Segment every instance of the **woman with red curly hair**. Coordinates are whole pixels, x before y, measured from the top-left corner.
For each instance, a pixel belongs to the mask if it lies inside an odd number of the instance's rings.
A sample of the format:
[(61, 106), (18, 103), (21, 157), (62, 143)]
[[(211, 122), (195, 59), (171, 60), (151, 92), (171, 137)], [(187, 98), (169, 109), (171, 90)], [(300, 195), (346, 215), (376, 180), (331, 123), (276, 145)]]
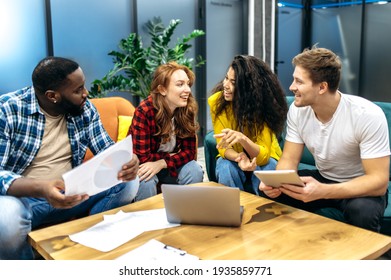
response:
[(142, 101), (135, 111), (130, 131), (132, 135), (134, 152), (139, 157), (140, 163), (138, 174), (140, 181), (140, 185), (136, 200), (141, 200), (157, 194), (157, 183), (186, 184), (202, 182), (203, 178), (203, 171), (200, 165), (195, 161), (196, 149), (196, 133), (199, 127), (196, 119), (198, 108), (196, 101), (191, 92), (195, 77), (193, 72), (187, 67), (174, 62), (170, 62), (157, 67), (151, 85), (150, 95)]

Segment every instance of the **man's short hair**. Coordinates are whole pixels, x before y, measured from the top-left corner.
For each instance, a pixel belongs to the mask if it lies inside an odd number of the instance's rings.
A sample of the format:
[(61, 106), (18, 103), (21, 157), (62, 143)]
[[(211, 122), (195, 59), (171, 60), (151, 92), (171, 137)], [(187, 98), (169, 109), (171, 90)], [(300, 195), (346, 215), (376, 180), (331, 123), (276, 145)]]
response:
[(48, 90), (57, 90), (61, 87), (65, 85), (68, 81), (67, 76), (72, 73), (80, 67), (76, 62), (66, 58), (49, 56), (43, 59), (38, 63), (34, 70), (32, 74), (32, 81), (34, 89), (37, 93), (44, 94)]
[(301, 53), (297, 55), (293, 58), (292, 63), (295, 66), (299, 66), (307, 70), (313, 83), (327, 82), (329, 87), (330, 91), (335, 91), (338, 89), (340, 81), (342, 64), (339, 57), (334, 53), (330, 50), (325, 48), (318, 48), (315, 44), (311, 49), (307, 48)]

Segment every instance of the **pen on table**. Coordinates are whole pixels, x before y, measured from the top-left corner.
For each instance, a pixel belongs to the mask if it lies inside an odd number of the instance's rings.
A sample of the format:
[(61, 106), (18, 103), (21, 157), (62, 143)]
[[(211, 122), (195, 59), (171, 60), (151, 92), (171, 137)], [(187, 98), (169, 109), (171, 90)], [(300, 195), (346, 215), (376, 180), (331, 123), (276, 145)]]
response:
[(180, 249), (167, 245), (165, 245), (164, 248), (165, 249), (172, 251), (175, 253), (177, 253), (182, 256), (186, 255), (188, 253), (185, 251)]

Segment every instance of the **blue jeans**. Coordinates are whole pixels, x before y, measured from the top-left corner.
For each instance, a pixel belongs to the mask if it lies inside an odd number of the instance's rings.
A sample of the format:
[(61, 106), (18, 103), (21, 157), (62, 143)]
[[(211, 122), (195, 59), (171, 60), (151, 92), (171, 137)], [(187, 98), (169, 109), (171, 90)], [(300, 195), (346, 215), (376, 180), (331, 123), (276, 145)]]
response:
[[(252, 171), (245, 171), (241, 170), (237, 162), (232, 161), (219, 157), (216, 163), (216, 173), (217, 181), (222, 184), (228, 186), (241, 189), (241, 190), (250, 192), (257, 195), (260, 195), (259, 185), (261, 181), (256, 177)], [(271, 157), (267, 164), (261, 166), (257, 166), (255, 170), (275, 170), (278, 161)], [(251, 189), (246, 189), (248, 183), (250, 188)]]
[(138, 190), (139, 185), (138, 179), (125, 183), (121, 183), (107, 190), (92, 196), (87, 200), (76, 206), (70, 209), (58, 209), (53, 207), (44, 199), (27, 197), (19, 198), (11, 196), (0, 196), (0, 259), (33, 259), (33, 252), (31, 247), (27, 241), (27, 236), (30, 231), (47, 224), (54, 224), (63, 222), (71, 219), (98, 213), (128, 204), (132, 202)]
[(137, 201), (139, 201), (148, 198), (157, 194), (157, 183), (172, 184), (178, 184), (183, 185), (201, 182), (203, 181), (203, 172), (202, 168), (198, 162), (193, 160), (184, 165), (178, 169), (178, 177), (176, 178), (170, 176), (168, 170), (164, 169), (147, 181), (141, 181), (140, 184), (139, 190), (135, 199)]

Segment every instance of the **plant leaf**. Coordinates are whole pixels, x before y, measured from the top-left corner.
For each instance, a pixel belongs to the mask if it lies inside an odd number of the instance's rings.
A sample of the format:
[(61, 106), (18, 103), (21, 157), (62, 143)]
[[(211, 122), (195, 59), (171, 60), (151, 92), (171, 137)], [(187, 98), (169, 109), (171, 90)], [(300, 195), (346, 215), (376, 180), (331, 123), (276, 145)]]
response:
[[(177, 27), (182, 21), (178, 19), (172, 19), (166, 27), (164, 25), (160, 17), (154, 17), (145, 24), (146, 31), (151, 38), (150, 45), (145, 47), (142, 42), (142, 38), (135, 33), (130, 33), (128, 37), (120, 40), (118, 46), (118, 50), (109, 51), (108, 55), (112, 57), (113, 63), (113, 67), (101, 80), (97, 79), (93, 81), (90, 91), (90, 97), (102, 97), (107, 95), (111, 91), (127, 91), (136, 96), (143, 98), (148, 97), (154, 72), (159, 65), (172, 61), (176, 61), (192, 69), (194, 58), (189, 58), (185, 56), (192, 46), (189, 42), (196, 38), (205, 34), (205, 32), (197, 29), (177, 40), (176, 44), (172, 47), (169, 46), (173, 35)], [(205, 60), (198, 55), (196, 67), (204, 64)]]

